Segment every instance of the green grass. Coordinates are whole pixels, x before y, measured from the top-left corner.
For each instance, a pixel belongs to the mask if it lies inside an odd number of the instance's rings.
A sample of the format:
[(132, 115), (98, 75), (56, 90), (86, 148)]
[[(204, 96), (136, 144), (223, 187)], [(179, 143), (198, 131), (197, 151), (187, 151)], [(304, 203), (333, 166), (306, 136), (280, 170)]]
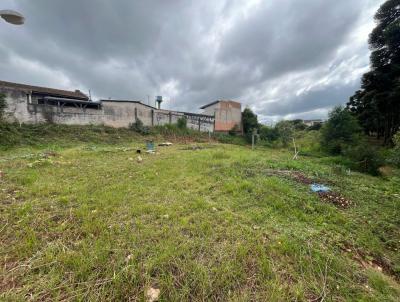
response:
[[(161, 289), (160, 301), (397, 301), (400, 294), (400, 229), (399, 225), (400, 181), (398, 172), (386, 179), (355, 173), (349, 175), (337, 169), (337, 158), (307, 156), (293, 162), (292, 154), (284, 150), (261, 148), (254, 150), (244, 146), (205, 143), (202, 150), (188, 150), (187, 145), (178, 143), (171, 147), (158, 148), (158, 155), (142, 154), (143, 162), (136, 162), (136, 147), (144, 147), (144, 138), (126, 130), (97, 132), (89, 129), (57, 136), (50, 125), (46, 134), (35, 133), (33, 148), (28, 142), (0, 150), (0, 169), (4, 174), (0, 181), (0, 300), (10, 301), (43, 300), (100, 301), (145, 300), (145, 288), (152, 287)], [(329, 184), (333, 189), (354, 202), (352, 207), (343, 209), (324, 203), (304, 185), (268, 172), (274, 170), (294, 170), (302, 172), (309, 177)], [(44, 156), (48, 150), (55, 151), (56, 156)]]

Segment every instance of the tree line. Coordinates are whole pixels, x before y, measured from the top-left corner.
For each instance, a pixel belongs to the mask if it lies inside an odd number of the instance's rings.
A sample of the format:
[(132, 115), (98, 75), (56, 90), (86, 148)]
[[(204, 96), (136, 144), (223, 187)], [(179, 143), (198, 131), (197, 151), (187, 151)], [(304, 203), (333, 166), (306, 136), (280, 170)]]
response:
[(365, 133), (369, 135), (375, 135), (378, 139), (382, 139), (386, 145), (391, 143), (394, 135), (400, 127), (400, 0), (387, 0), (380, 8), (374, 17), (377, 25), (370, 35), (369, 42), (371, 53), (370, 62), (371, 70), (363, 75), (361, 89), (356, 92), (350, 99), (347, 105), (348, 110), (356, 116)]

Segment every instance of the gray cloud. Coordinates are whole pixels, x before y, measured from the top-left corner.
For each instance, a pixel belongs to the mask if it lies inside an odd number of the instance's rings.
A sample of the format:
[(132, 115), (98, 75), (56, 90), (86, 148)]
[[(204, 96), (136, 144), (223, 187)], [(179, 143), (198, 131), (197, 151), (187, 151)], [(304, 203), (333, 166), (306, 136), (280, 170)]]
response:
[(196, 110), (201, 104), (220, 98), (238, 99), (255, 110), (263, 120), (309, 115), (322, 117), (332, 105), (345, 102), (359, 84), (359, 77), (368, 64), (367, 34), (373, 24), (372, 13), (382, 1), (378, 0), (329, 1), (321, 0), (310, 0), (306, 2), (291, 0), (258, 1), (254, 0), (216, 1), (154, 0), (150, 1), (106, 0), (67, 1), (55, 0), (18, 1), (4, 0), (2, 6), (17, 9), (27, 17), (27, 23), (20, 28), (0, 22), (0, 79), (65, 88), (90, 90), (99, 98), (109, 97), (142, 100), (162, 94), (169, 100), (165, 106), (182, 110)]

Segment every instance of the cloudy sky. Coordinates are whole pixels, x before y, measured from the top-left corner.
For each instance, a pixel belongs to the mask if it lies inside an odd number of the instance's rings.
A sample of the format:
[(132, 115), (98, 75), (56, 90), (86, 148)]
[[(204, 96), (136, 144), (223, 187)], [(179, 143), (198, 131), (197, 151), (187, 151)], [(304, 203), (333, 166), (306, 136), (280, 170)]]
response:
[(360, 84), (360, 78), (369, 66), (368, 34), (374, 26), (373, 15), (383, 0), (154, 0), (1, 0), (0, 9), (15, 9), (25, 15), (26, 23), (22, 26), (14, 26), (0, 21), (0, 79), (56, 88), (90, 90), (95, 98), (115, 98), (147, 101), (148, 97), (152, 101), (156, 95), (164, 95), (164, 108), (197, 112), (200, 105), (219, 99), (235, 99), (250, 107), (267, 123), (285, 118), (324, 118), (332, 106), (346, 102)]

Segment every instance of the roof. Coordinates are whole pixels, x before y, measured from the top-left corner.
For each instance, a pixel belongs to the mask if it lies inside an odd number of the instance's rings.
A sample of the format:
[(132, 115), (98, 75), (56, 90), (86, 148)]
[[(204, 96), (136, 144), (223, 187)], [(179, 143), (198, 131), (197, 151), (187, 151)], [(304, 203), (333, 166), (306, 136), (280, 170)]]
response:
[(215, 101), (210, 103), (202, 106), (201, 108), (200, 106), (200, 109), (204, 109), (211, 106), (216, 104), (220, 102), (226, 102), (239, 104), (241, 103), (230, 100), (217, 100)]
[[(124, 102), (133, 103), (137, 103), (147, 107), (151, 107), (149, 108), (160, 110), (158, 109), (157, 108), (147, 104), (141, 102), (141, 101), (128, 100), (124, 100), (108, 99), (102, 99), (104, 100), (100, 100), (100, 102), (113, 102), (118, 103), (118, 102), (122, 103)], [(163, 110), (162, 108), (161, 110)]]
[(48, 101), (48, 103), (58, 103), (56, 102), (71, 104), (82, 104), (86, 106), (84, 107), (95, 107), (99, 108), (101, 107), (101, 103), (99, 102), (89, 101), (85, 101), (77, 99), (64, 98), (58, 97), (50, 97), (47, 96), (43, 97), (43, 100)]
[(78, 90), (72, 91), (57, 89), (37, 86), (33, 86), (24, 84), (9, 82), (4, 81), (0, 81), (0, 87), (6, 87), (18, 89), (28, 91), (33, 93), (37, 93), (55, 96), (59, 96), (64, 97), (71, 98), (88, 101), (89, 99), (87, 95)]
[(181, 114), (194, 116), (201, 117), (205, 117), (209, 118), (210, 117), (215, 117), (212, 115), (208, 115), (195, 113), (191, 113), (187, 112), (179, 111), (164, 109), (159, 109), (141, 102), (142, 101), (126, 100), (107, 99), (103, 99), (105, 100), (100, 100), (100, 102), (110, 102), (121, 103), (125, 102), (130, 103), (136, 103), (155, 110), (159, 111), (170, 112), (181, 113)]

